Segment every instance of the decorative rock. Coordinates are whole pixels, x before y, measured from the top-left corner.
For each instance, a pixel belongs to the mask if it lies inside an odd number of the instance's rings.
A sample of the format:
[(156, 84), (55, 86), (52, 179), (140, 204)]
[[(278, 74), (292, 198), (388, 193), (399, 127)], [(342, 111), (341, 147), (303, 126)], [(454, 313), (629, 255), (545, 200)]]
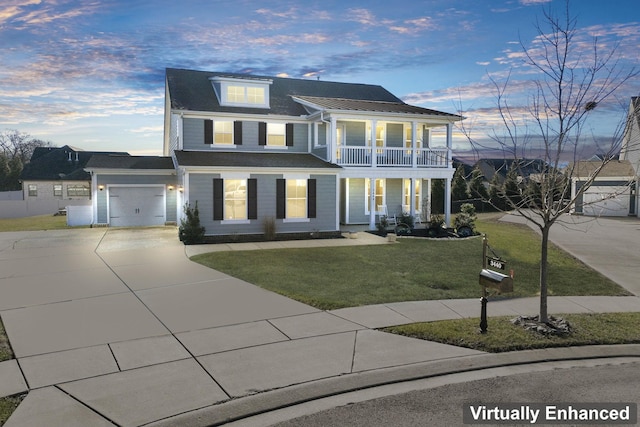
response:
[(538, 321), (539, 316), (519, 316), (511, 320), (512, 324), (521, 326), (526, 330), (530, 330), (545, 335), (565, 336), (571, 334), (571, 325), (565, 319), (549, 316), (549, 321), (546, 323), (542, 323)]

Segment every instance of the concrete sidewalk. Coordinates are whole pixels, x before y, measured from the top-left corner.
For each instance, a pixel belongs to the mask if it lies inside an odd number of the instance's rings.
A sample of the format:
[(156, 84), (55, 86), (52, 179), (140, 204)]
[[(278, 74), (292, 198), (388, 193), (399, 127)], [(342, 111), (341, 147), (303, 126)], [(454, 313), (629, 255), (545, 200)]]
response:
[[(472, 350), (388, 334), (373, 329), (414, 322), (479, 316), (479, 299), (393, 303), (324, 312), (189, 261), (187, 255), (218, 248), (224, 245), (183, 247), (177, 240), (175, 228), (134, 229), (99, 229), (14, 233), (0, 233), (0, 313), (17, 359), (0, 363), (0, 397), (29, 390), (29, 394), (5, 426), (208, 425), (330, 394), (419, 377), (554, 358), (640, 356), (640, 346), (616, 346), (506, 353), (499, 357)], [(640, 311), (640, 297), (551, 297), (549, 302), (552, 313)], [(322, 245), (386, 244), (386, 240), (361, 232), (357, 239), (321, 240), (224, 246), (224, 250), (278, 247), (304, 247)], [(528, 314), (537, 311), (537, 297), (489, 302), (490, 316)]]

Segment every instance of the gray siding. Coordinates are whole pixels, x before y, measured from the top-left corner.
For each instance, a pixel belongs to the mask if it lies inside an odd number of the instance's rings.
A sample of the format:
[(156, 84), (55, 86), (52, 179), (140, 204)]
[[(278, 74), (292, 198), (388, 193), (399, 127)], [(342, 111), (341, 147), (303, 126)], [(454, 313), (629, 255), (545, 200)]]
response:
[(404, 147), (405, 138), (403, 124), (389, 123), (386, 128), (386, 147)]
[[(204, 143), (204, 119), (185, 118), (183, 121), (184, 125), (183, 134), (184, 141), (183, 146), (185, 150), (229, 150), (230, 146), (214, 146)], [(250, 151), (264, 151), (265, 147), (258, 144), (258, 121), (242, 121), (242, 145), (231, 148), (235, 150)], [(282, 151), (291, 152), (308, 152), (308, 125), (303, 123), (294, 123), (294, 147), (283, 148)]]
[[(366, 212), (366, 199), (365, 192), (366, 186), (365, 179), (349, 179), (349, 190), (348, 194), (349, 212), (349, 217), (346, 219), (346, 211), (341, 220), (347, 223), (354, 224), (369, 224), (369, 216)], [(402, 179), (386, 179), (385, 197), (388, 211), (391, 215), (401, 213), (402, 203)], [(379, 219), (376, 216), (376, 221)]]
[(343, 122), (345, 126), (345, 145), (350, 146), (365, 146), (367, 141), (366, 134), (366, 123), (362, 122)]
[[(201, 223), (205, 228), (205, 234), (210, 235), (259, 234), (264, 232), (263, 222), (267, 218), (276, 218), (276, 180), (283, 177), (282, 175), (270, 174), (254, 174), (249, 177), (257, 180), (257, 199), (258, 219), (250, 220), (248, 224), (224, 224), (220, 221), (213, 221), (213, 178), (219, 178), (220, 174), (189, 174), (189, 202), (193, 205), (198, 202)], [(312, 218), (307, 222), (285, 222), (281, 219), (276, 219), (276, 233), (283, 233), (326, 231), (336, 231), (335, 221), (336, 203), (336, 176), (311, 175), (311, 179), (316, 179), (317, 201), (317, 218)]]
[[(106, 186), (111, 185), (127, 185), (131, 186), (140, 185), (149, 185), (153, 184), (166, 186), (170, 185), (175, 186), (173, 190), (165, 189), (165, 211), (166, 221), (176, 221), (177, 198), (176, 177), (172, 175), (106, 175), (102, 174), (97, 176), (97, 184)], [(108, 223), (107, 196), (109, 192), (105, 190), (101, 191), (97, 191), (96, 201), (97, 207), (97, 222), (103, 224)]]

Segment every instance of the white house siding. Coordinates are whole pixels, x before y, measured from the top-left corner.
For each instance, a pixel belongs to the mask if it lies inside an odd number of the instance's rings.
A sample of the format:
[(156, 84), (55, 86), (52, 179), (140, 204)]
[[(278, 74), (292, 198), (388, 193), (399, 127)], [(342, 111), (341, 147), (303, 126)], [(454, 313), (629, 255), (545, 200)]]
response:
[(213, 219), (213, 180), (224, 176), (216, 173), (189, 173), (189, 188), (189, 203), (193, 208), (197, 200), (201, 225), (205, 227), (205, 234), (209, 235), (260, 234), (264, 233), (264, 220), (269, 217), (276, 220), (276, 233), (289, 233), (323, 231), (336, 231), (336, 181), (336, 175), (310, 174), (308, 178), (316, 180), (316, 218), (310, 218), (308, 222), (288, 222), (276, 218), (276, 180), (287, 177), (283, 174), (249, 174), (248, 178), (257, 180), (257, 219), (235, 223), (229, 221), (225, 222)]
[[(38, 180), (32, 181), (25, 180), (23, 183), (24, 200), (32, 199), (45, 200), (91, 200), (90, 191), (88, 196), (68, 196), (68, 185), (85, 185), (90, 190), (90, 181), (67, 181), (63, 180), (47, 181)], [(29, 196), (29, 185), (37, 185), (37, 196)], [(54, 185), (62, 185), (62, 196), (54, 196)]]

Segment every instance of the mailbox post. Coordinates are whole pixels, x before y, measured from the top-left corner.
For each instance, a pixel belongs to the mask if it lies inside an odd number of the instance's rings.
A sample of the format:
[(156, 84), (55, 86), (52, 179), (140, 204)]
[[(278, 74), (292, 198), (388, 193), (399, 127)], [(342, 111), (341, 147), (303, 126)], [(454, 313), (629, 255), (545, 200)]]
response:
[(486, 235), (483, 235), (483, 267), (479, 276), (479, 283), (483, 289), (483, 295), (481, 299), (481, 313), (480, 330), (483, 335), (487, 332), (487, 287), (496, 289), (500, 292), (513, 292), (513, 275), (507, 275), (488, 269), (488, 264), (493, 268), (498, 268), (504, 271), (506, 264), (502, 259), (496, 257), (489, 260), (487, 256), (487, 252), (488, 244)]

